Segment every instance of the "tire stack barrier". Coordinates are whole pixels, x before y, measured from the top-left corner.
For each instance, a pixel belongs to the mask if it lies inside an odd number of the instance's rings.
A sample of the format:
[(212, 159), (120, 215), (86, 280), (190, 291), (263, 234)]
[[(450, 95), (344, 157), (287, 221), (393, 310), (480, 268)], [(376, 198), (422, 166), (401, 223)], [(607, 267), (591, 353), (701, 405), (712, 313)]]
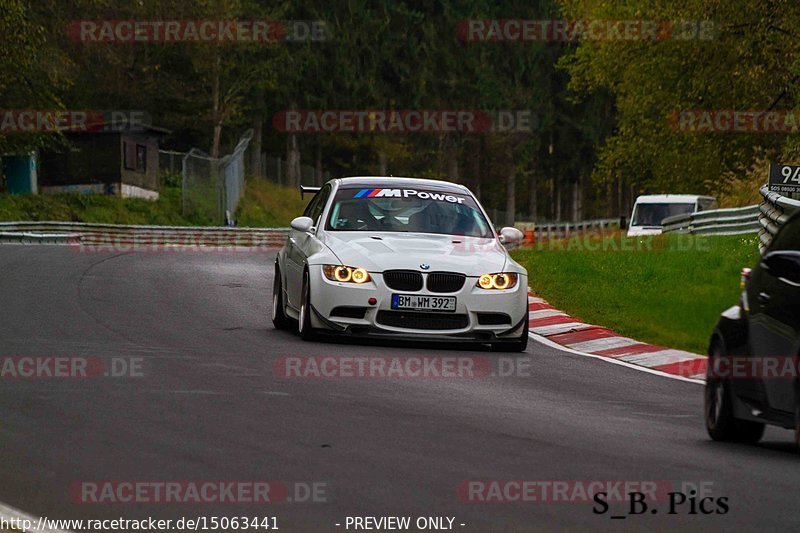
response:
[(765, 184), (759, 191), (764, 199), (762, 203), (758, 206), (759, 210), (758, 223), (759, 245), (762, 250), (767, 247), (780, 228), (792, 215), (800, 210), (800, 200), (793, 199), (768, 190), (768, 188)]

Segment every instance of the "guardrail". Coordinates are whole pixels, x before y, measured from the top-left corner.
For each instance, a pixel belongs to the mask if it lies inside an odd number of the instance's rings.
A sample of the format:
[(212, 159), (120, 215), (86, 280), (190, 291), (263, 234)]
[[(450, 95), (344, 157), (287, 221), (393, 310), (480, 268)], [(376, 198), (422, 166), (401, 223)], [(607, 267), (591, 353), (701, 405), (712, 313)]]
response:
[(0, 243), (33, 244), (78, 244), (80, 241), (80, 234), (72, 233), (44, 233), (18, 232), (0, 231)]
[(288, 228), (195, 227), (99, 224), (73, 222), (0, 222), (0, 242), (20, 243), (73, 244), (99, 247), (106, 246), (144, 247), (167, 246), (217, 247), (221, 246), (236, 247), (275, 247), (282, 246), (288, 234)]
[(527, 222), (516, 222), (515, 227), (526, 233), (526, 240), (530, 240), (531, 232), (536, 241), (547, 239), (559, 239), (568, 238), (572, 235), (594, 231), (602, 231), (614, 228), (619, 229), (620, 225), (620, 218), (614, 218), (612, 219), (598, 219), (576, 222), (545, 222), (541, 223)]
[(769, 191), (767, 185), (761, 187), (760, 192), (764, 200), (759, 206), (759, 215), (758, 220), (759, 228), (759, 245), (762, 250), (767, 247), (779, 229), (793, 213), (800, 211), (800, 201)]
[(758, 204), (747, 207), (704, 211), (688, 214), (669, 217), (663, 220), (663, 233), (684, 233), (718, 235), (733, 235), (757, 232), (760, 227), (758, 222), (759, 208)]
[(670, 217), (663, 221), (665, 233), (681, 233), (731, 235), (758, 232), (759, 245), (762, 250), (767, 247), (780, 228), (792, 214), (800, 210), (800, 200), (793, 199), (768, 190), (768, 186), (764, 185), (759, 191), (764, 200), (759, 204), (735, 209), (723, 209)]

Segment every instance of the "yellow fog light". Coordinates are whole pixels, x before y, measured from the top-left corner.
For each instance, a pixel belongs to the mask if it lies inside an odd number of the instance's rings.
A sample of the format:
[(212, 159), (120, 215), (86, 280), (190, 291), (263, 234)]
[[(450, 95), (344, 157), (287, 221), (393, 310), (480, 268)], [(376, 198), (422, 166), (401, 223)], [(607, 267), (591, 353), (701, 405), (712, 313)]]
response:
[(359, 284), (369, 281), (369, 275), (367, 271), (362, 268), (356, 268), (352, 273), (352, 281)]
[(346, 267), (340, 267), (334, 270), (334, 276), (336, 281), (343, 282), (347, 282), (351, 280), (352, 276), (351, 270)]
[(347, 266), (335, 265), (323, 265), (323, 272), (326, 278), (332, 281), (344, 283), (350, 283), (363, 284), (372, 280), (366, 269)]
[(493, 286), (493, 280), (492, 276), (488, 274), (485, 274), (479, 277), (478, 284), (482, 289), (491, 289)]
[(504, 290), (512, 288), (516, 286), (518, 279), (518, 275), (515, 273), (496, 273), (492, 274), (485, 274), (479, 277), (477, 284), (478, 287), (487, 290)]
[(510, 276), (503, 274), (499, 274), (494, 277), (494, 284), (496, 289), (502, 290), (507, 289), (510, 284)]

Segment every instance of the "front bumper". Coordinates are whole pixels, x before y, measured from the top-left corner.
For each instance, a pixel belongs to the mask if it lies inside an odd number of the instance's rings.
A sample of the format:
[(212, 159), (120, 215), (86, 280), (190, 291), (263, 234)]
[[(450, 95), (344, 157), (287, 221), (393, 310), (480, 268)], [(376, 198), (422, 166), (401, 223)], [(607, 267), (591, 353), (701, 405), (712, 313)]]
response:
[[(528, 316), (527, 276), (520, 274), (516, 287), (503, 291), (489, 291), (476, 287), (477, 277), (468, 277), (461, 291), (450, 293), (434, 293), (425, 289), (418, 291), (399, 291), (391, 289), (385, 284), (381, 273), (369, 273), (373, 280), (363, 285), (334, 282), (326, 279), (320, 265), (309, 266), (312, 315), (312, 326), (329, 332), (356, 336), (438, 341), (457, 341), (486, 342), (518, 339), (522, 335)], [(392, 294), (415, 294), (435, 297), (452, 296), (457, 299), (455, 312), (429, 312), (403, 311), (404, 318), (413, 318), (409, 322), (418, 325), (421, 321), (424, 327), (407, 326), (396, 316), (399, 312), (391, 309)], [(502, 323), (486, 324), (486, 315), (507, 315), (507, 320)], [(339, 316), (342, 309), (365, 311), (362, 317)], [(455, 320), (462, 323), (455, 327), (449, 327), (446, 322)], [(387, 316), (394, 313), (393, 325), (387, 324)], [(369, 298), (375, 298), (377, 302), (373, 305), (368, 304)], [(440, 317), (444, 319), (441, 323), (434, 325)]]

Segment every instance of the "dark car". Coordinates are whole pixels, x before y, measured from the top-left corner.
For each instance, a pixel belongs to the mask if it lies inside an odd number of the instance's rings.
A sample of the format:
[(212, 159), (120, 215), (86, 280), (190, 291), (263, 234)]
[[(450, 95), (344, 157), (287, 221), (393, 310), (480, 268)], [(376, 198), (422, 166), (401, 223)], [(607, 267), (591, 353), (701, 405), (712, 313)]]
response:
[(723, 312), (711, 338), (705, 394), (705, 419), (708, 432), (714, 440), (755, 443), (762, 437), (766, 423), (794, 430), (796, 443), (800, 446), (800, 389), (797, 370), (800, 353), (800, 212), (786, 222), (763, 254), (760, 263), (750, 272), (743, 270), (742, 282), (743, 290), (739, 304)]

